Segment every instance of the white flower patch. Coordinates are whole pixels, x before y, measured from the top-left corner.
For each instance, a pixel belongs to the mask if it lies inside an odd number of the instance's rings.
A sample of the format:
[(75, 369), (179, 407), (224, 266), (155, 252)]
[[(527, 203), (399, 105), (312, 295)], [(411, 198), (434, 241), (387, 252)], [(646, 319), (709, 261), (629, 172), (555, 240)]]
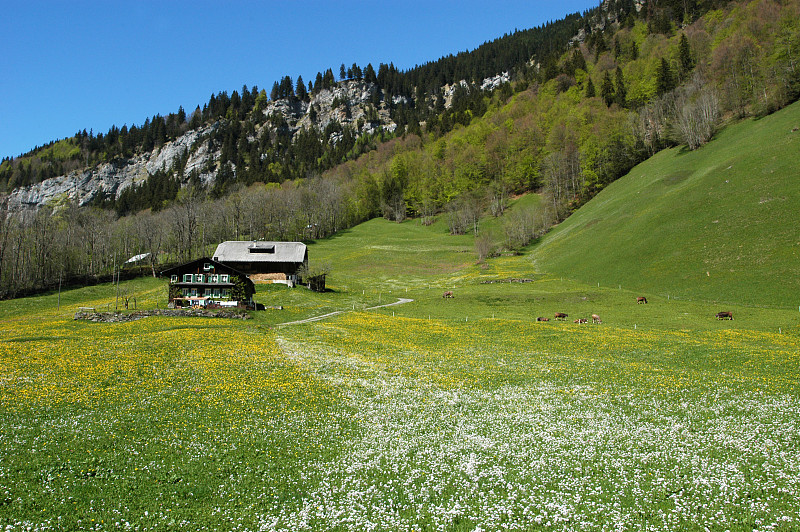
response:
[[(301, 512), (287, 512), (270, 522), (270, 530), (317, 530), (339, 527), (349, 530), (529, 530), (531, 526), (559, 530), (659, 530), (703, 527), (722, 530), (750, 526), (768, 531), (797, 521), (800, 508), (800, 459), (797, 447), (800, 430), (800, 401), (794, 397), (770, 397), (732, 390), (715, 390), (698, 402), (694, 396), (637, 389), (619, 397), (595, 393), (590, 385), (564, 389), (545, 382), (490, 390), (441, 389), (406, 377), (389, 377), (366, 363), (284, 344), (284, 348), (307, 367), (312, 363), (326, 367), (327, 377), (348, 389), (349, 406), (356, 408), (361, 437), (343, 443), (344, 453), (335, 460), (310, 464), (324, 481), (304, 495)], [(356, 381), (339, 378), (330, 368), (337, 363), (368, 376)], [(752, 519), (751, 525), (741, 524), (744, 515)]]

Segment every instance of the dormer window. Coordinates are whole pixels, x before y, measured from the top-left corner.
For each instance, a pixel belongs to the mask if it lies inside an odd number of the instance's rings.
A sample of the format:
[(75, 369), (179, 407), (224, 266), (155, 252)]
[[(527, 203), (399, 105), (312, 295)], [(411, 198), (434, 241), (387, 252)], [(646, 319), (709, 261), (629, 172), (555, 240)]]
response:
[(249, 253), (275, 253), (275, 244), (258, 243), (254, 243), (248, 247)]
[(213, 270), (213, 266), (209, 263), (205, 263), (203, 267), (204, 272), (205, 271), (209, 271)]

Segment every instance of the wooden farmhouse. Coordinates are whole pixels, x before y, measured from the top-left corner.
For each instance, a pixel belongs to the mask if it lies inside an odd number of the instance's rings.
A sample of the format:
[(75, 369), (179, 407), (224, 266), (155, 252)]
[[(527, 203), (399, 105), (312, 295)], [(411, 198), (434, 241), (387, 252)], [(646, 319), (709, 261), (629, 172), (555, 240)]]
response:
[(235, 307), (254, 308), (254, 303), (252, 298), (255, 291), (254, 283), (243, 272), (212, 259), (206, 258), (201, 258), (164, 271), (160, 275), (169, 277), (169, 305), (176, 307), (205, 307), (210, 308)]
[(239, 241), (227, 241), (219, 244), (213, 256), (213, 260), (249, 275), (253, 280), (279, 282), (292, 286), (299, 282), (303, 272), (308, 268), (308, 255), (307, 246), (300, 242)]

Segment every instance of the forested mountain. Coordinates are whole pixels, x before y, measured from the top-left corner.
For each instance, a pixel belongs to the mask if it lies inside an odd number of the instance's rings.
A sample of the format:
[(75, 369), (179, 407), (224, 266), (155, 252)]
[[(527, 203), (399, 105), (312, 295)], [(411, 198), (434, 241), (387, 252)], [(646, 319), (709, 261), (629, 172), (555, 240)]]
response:
[[(146, 120), (142, 126), (112, 128), (107, 134), (81, 133), (0, 164), (0, 184), (8, 192), (2, 208), (28, 214), (0, 215), (0, 290), (17, 292), (51, 283), (61, 274), (87, 278), (110, 270), (114, 257), (149, 252), (154, 272), (160, 261), (188, 259), (202, 254), (219, 241), (232, 238), (315, 239), (377, 215), (396, 219), (447, 216), (453, 233), (474, 230), (481, 215), (506, 216), (506, 233), (490, 237), (492, 247), (519, 248), (587, 200), (638, 162), (666, 146), (684, 144), (693, 150), (708, 141), (725, 120), (769, 113), (796, 99), (800, 91), (800, 0), (714, 1), (610, 1), (593, 10), (536, 28), (507, 35), (474, 49), (401, 72), (392, 65), (340, 66), (338, 82), (330, 68), (308, 83), (285, 76), (267, 92), (256, 87), (214, 94), (203, 107)], [(548, 199), (538, 212), (504, 214), (508, 196), (538, 190)]]
[[(338, 83), (331, 68), (305, 84), (304, 79), (287, 76), (275, 82), (269, 94), (256, 86), (212, 94), (207, 103), (188, 114), (182, 107), (166, 116), (154, 115), (139, 126), (112, 126), (106, 134), (80, 131), (73, 137), (38, 148), (16, 159), (4, 158), (0, 170), (0, 190), (10, 190), (101, 163), (116, 163), (156, 149), (190, 131), (214, 124), (218, 125), (209, 139), (212, 145), (224, 148), (218, 167), (230, 161), (238, 169), (234, 172), (239, 182), (279, 182), (308, 175), (328, 168), (360, 153), (360, 149), (354, 150), (358, 136), (375, 133), (375, 126), (381, 124), (388, 133), (420, 132), (420, 125), (432, 114), (442, 114), (444, 107), (443, 87), (463, 81), (467, 83), (464, 90), (451, 95), (458, 110), (436, 122), (440, 134), (465, 118), (458, 114), (480, 103), (481, 98), (474, 97), (475, 102), (467, 101), (472, 88), (502, 72), (517, 72), (520, 76), (528, 75), (530, 59), (553, 61), (566, 47), (568, 42), (586, 22), (586, 15), (574, 14), (562, 20), (501, 37), (472, 51), (449, 56), (402, 72), (392, 64), (369, 65), (340, 65)], [(311, 101), (324, 91), (336, 91), (345, 81), (356, 82), (368, 96), (366, 100), (348, 95), (335, 95), (326, 102)], [(304, 132), (313, 138), (304, 138), (299, 147), (292, 145), (298, 130), (287, 123), (298, 115), (306, 117)], [(318, 115), (325, 102), (343, 113), (337, 120), (322, 120)], [(359, 117), (351, 120), (352, 106), (360, 107)], [(270, 166), (280, 164), (279, 172)]]

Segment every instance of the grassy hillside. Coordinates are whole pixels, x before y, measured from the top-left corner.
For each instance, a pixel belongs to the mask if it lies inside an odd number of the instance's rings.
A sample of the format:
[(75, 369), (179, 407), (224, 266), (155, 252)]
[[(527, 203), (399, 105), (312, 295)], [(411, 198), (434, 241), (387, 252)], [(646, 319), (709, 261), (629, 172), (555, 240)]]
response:
[(800, 102), (761, 120), (749, 120), (724, 129), (714, 141), (693, 153), (680, 148), (667, 150), (634, 168), (627, 176), (615, 182), (549, 234), (532, 251), (537, 269), (592, 283), (690, 299), (773, 306), (792, 307), (800, 304), (800, 279), (796, 274), (800, 251), (797, 227), (800, 220), (800, 189), (796, 166), (800, 143)]

